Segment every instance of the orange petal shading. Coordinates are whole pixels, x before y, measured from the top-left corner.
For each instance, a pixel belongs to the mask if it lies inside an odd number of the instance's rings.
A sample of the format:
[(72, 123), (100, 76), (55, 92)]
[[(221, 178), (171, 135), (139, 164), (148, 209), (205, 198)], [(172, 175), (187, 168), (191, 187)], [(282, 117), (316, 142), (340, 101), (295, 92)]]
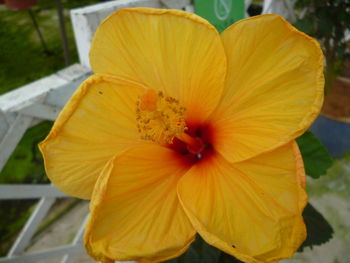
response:
[(178, 10), (155, 9), (149, 8), (132, 8), (119, 10), (102, 22), (97, 30), (91, 46), (90, 59), (91, 65), (94, 72), (115, 75), (134, 80), (150, 88), (163, 91), (169, 96), (179, 99), (182, 106), (187, 107), (187, 114), (189, 119), (201, 121), (205, 119), (217, 105), (223, 88), (226, 71), (226, 62), (224, 50), (219, 34), (207, 21), (194, 14), (188, 13)]
[(137, 130), (135, 118), (135, 110), (137, 98), (145, 90), (134, 83), (115, 78), (98, 75), (93, 75), (81, 85), (61, 112), (48, 136), (39, 146), (44, 158), (46, 172), (51, 181), (64, 192), (70, 195), (85, 199), (89, 199), (98, 176), (105, 164), (116, 154), (133, 145), (143, 143)]
[(181, 159), (174, 157), (174, 151), (157, 145), (143, 145), (131, 149), (111, 160), (101, 173), (95, 187), (90, 205), (91, 215), (85, 232), (85, 244), (90, 255), (96, 259), (104, 261), (108, 259), (117, 260), (135, 260), (139, 262), (157, 262), (176, 257), (183, 253), (194, 239), (195, 231), (179, 203), (176, 191), (176, 187), (179, 180), (189, 167), (181, 163)]
[(297, 30), (278, 15), (262, 15), (243, 20), (233, 25), (222, 33), (222, 37), (228, 61), (226, 83), (219, 109), (213, 118), (218, 129), (216, 140), (217, 149), (224, 155), (226, 159), (232, 162), (245, 160), (258, 154), (269, 151), (286, 143), (302, 134), (311, 124), (319, 113), (323, 100), (323, 55), (318, 43), (312, 38)]
[(292, 142), (271, 152), (260, 155), (247, 161), (231, 164), (219, 155), (215, 155), (212, 159), (195, 166), (184, 175), (178, 184), (178, 195), (181, 202), (194, 227), (208, 243), (230, 254), (247, 263), (256, 262), (264, 263), (276, 261), (280, 259), (291, 257), (305, 239), (306, 231), (302, 216), (302, 212), (307, 201), (303, 183), (305, 176), (302, 160), (296, 143)]

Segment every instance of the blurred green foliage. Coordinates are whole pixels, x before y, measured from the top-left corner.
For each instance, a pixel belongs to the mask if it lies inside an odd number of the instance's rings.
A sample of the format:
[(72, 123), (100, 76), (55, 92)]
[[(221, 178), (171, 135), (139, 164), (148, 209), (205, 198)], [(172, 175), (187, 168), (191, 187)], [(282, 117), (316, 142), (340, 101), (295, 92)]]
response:
[(326, 63), (327, 65), (325, 73), (326, 81), (326, 91), (328, 91), (336, 77), (342, 72), (344, 64), (343, 63), (345, 58), (350, 56), (350, 52), (346, 45), (345, 36), (345, 31), (350, 29), (350, 0), (296, 0), (296, 6), (300, 12), (300, 18), (296, 21), (295, 26), (300, 30), (317, 39), (320, 43), (323, 49), (326, 59)]

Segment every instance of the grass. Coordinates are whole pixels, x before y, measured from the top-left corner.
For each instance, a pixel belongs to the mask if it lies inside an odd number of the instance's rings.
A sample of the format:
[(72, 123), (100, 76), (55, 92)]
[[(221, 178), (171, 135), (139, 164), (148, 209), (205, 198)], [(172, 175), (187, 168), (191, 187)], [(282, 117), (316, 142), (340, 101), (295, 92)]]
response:
[(29, 217), (34, 203), (33, 200), (8, 200), (6, 201), (0, 201), (0, 256), (4, 256), (10, 247), (13, 242), (16, 235), (21, 228)]
[[(10, 10), (3, 5), (0, 5), (0, 81), (0, 94), (4, 93), (52, 73), (64, 67), (64, 62), (63, 51), (61, 45), (60, 30), (54, 1), (46, 0), (41, 0), (33, 10), (50, 53), (46, 54), (41, 45), (28, 12), (26, 11), (14, 11)], [(87, 0), (75, 1), (63, 1), (65, 9), (65, 23), (72, 61), (75, 62), (78, 60), (68, 9), (93, 3), (98, 1)]]
[[(38, 4), (33, 9), (36, 18), (48, 48), (49, 54), (44, 52), (29, 15), (28, 11), (11, 11), (4, 5), (0, 5), (0, 95), (26, 84), (53, 73), (65, 67), (58, 20), (54, 0), (38, 0)], [(52, 122), (43, 122), (27, 131), (8, 161), (5, 167), (0, 173), (0, 183), (49, 183), (45, 174), (41, 155), (38, 150), (37, 145), (48, 133), (51, 127)], [(6, 254), (14, 238), (29, 216), (35, 200), (8, 200), (0, 202), (0, 256)], [(97, 0), (62, 0), (65, 11), (65, 23), (71, 56), (71, 63), (76, 63), (78, 59), (69, 14), (69, 9), (98, 2)]]
[(37, 144), (44, 139), (51, 127), (52, 123), (47, 121), (29, 129), (28, 129), (8, 161), (3, 169), (0, 174), (0, 183), (10, 183), (14, 184), (27, 183), (42, 183), (49, 182), (45, 175), (42, 157), (38, 149)]
[(2, 10), (0, 18), (1, 27), (0, 28), (0, 46), (2, 47), (0, 53), (0, 93), (4, 93), (49, 74), (63, 67), (63, 57), (61, 57), (59, 43), (59, 36), (52, 36), (52, 34), (47, 34), (47, 27), (44, 26), (53, 14), (52, 10), (41, 12), (35, 11), (36, 16), (43, 32), (46, 41), (51, 54), (47, 55), (44, 53), (36, 35), (28, 13), (25, 11), (15, 11)]

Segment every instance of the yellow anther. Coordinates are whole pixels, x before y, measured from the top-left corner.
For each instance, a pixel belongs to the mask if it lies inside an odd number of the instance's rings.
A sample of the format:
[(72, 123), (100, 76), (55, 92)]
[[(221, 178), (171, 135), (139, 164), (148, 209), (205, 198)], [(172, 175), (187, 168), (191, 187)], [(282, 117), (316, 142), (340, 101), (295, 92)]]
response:
[(185, 112), (185, 108), (179, 105), (179, 101), (172, 97), (166, 96), (161, 92), (156, 93), (153, 89), (148, 89), (139, 99), (136, 103), (136, 115), (137, 127), (142, 139), (149, 140), (160, 143), (171, 143), (174, 137), (183, 133), (186, 128), (186, 125), (184, 117)]

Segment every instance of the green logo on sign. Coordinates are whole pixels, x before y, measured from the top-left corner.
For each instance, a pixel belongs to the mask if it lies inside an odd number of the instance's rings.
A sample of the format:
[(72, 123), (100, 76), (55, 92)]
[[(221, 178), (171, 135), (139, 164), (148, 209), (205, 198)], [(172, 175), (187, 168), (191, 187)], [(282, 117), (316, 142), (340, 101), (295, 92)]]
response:
[(240, 19), (244, 18), (244, 0), (195, 0), (195, 12), (199, 15), (206, 19), (210, 22), (217, 28), (219, 32), (223, 31), (224, 29)]
[(216, 17), (220, 20), (225, 20), (228, 18), (232, 11), (232, 0), (214, 0), (214, 12)]

